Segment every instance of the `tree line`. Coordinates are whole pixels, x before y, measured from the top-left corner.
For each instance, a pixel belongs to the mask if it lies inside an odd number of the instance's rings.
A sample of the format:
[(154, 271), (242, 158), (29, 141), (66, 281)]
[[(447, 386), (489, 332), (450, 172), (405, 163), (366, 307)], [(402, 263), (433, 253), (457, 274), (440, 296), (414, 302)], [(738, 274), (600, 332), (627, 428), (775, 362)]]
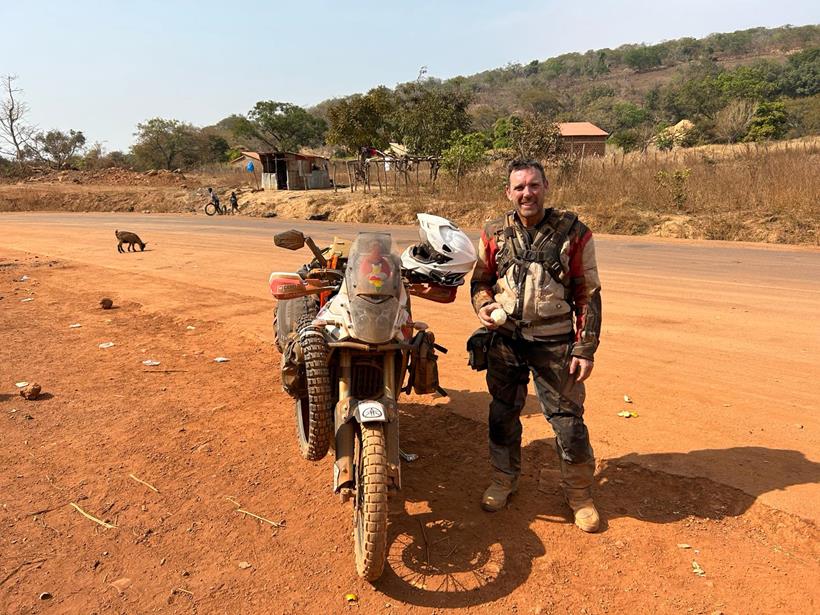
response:
[[(308, 110), (288, 102), (262, 100), (246, 113), (229, 116), (213, 126), (200, 128), (176, 119), (150, 118), (136, 126), (135, 143), (128, 152), (105, 152), (100, 144), (87, 145), (81, 130), (39, 132), (27, 122), (29, 110), (12, 76), (2, 78), (0, 130), (0, 161), (47, 165), (53, 168), (119, 166), (138, 168), (186, 169), (235, 158), (241, 149), (295, 151), (309, 146), (340, 156), (357, 156), (363, 147), (386, 148), (390, 142), (400, 142), (416, 155), (441, 157), (444, 165), (459, 175), (484, 160), (492, 149), (549, 159), (557, 150), (556, 121), (590, 121), (610, 133), (610, 142), (626, 151), (646, 148), (778, 139), (820, 133), (820, 26), (806, 26), (798, 28), (753, 29), (696, 39), (686, 38), (648, 46), (636, 45), (571, 54), (444, 81), (427, 77), (423, 68), (417, 80), (390, 88), (379, 86), (365, 93), (325, 101)], [(722, 61), (750, 54), (769, 56), (728, 66)], [(668, 128), (685, 119), (691, 126), (681, 138)], [(636, 77), (657, 70), (667, 70), (663, 81)]]

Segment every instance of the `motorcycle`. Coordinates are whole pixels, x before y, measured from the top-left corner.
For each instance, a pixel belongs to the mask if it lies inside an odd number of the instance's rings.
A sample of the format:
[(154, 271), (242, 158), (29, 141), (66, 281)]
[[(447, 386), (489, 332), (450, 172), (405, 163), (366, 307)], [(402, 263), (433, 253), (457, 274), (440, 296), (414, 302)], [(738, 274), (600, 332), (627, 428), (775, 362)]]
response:
[(387, 233), (362, 232), (352, 243), (337, 238), (324, 251), (297, 229), (275, 235), (276, 246), (295, 251), (307, 245), (313, 254), (313, 260), (296, 273), (272, 272), (269, 281), (271, 292), (278, 301), (274, 321), (275, 338), (282, 355), (283, 388), (294, 398), (296, 431), (301, 457), (314, 461), (324, 458), (331, 446), (334, 450), (333, 489), (343, 503), (353, 502), (354, 552), (357, 573), (370, 582), (382, 575), (387, 551), (388, 498), (401, 489), (401, 460), (398, 400), (401, 392), (447, 394), (438, 384), (437, 352), (446, 353), (424, 323), (413, 321), (410, 308), (410, 294), (446, 304), (454, 300), (457, 288), (407, 275)]

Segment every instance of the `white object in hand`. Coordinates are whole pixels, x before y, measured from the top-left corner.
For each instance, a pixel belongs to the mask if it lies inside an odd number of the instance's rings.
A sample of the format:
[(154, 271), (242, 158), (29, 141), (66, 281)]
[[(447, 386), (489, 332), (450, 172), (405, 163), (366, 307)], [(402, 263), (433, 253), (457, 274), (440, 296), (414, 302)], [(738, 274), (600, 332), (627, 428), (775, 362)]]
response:
[(506, 312), (501, 308), (496, 308), (491, 312), (490, 317), (494, 321), (496, 325), (500, 325), (504, 324), (507, 318)]

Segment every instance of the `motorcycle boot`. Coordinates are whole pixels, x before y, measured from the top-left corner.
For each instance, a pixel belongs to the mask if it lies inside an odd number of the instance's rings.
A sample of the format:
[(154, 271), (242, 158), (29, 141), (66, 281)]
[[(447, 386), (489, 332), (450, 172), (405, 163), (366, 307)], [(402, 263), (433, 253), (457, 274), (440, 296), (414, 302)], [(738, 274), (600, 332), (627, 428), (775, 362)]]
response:
[(517, 491), (518, 485), (518, 478), (495, 470), (492, 481), (488, 488), (484, 491), (481, 502), (482, 508), (488, 512), (496, 512), (502, 510), (506, 505), (510, 497)]
[(488, 512), (497, 512), (505, 507), (511, 495), (517, 492), (521, 465), (521, 454), (520, 441), (517, 445), (505, 446), (495, 444), (490, 440), (490, 456), (494, 469), (492, 481), (482, 496), (481, 507)]
[(591, 533), (596, 532), (600, 526), (600, 517), (592, 498), (592, 486), (595, 467), (594, 457), (585, 462), (576, 464), (568, 463), (562, 459), (560, 460), (561, 478), (561, 484), (567, 502), (574, 514), (574, 522), (581, 530)]

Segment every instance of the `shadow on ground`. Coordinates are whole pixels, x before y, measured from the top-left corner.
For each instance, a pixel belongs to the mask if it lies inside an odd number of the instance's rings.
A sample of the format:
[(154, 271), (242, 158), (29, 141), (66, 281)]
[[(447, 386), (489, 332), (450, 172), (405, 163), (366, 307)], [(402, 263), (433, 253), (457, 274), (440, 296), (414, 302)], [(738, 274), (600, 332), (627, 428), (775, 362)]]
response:
[[(557, 459), (551, 439), (531, 442), (523, 451), (524, 472), (519, 491), (507, 509), (493, 515), (480, 510), (479, 502), (490, 472), (486, 457), (486, 425), (437, 408), (408, 403), (402, 410), (403, 448), (422, 455), (416, 463), (402, 465), (403, 490), (391, 504), (387, 567), (376, 587), (392, 598), (415, 605), (439, 608), (456, 608), (490, 603), (511, 593), (531, 576), (533, 560), (548, 554), (546, 545), (532, 529), (534, 521), (560, 524), (567, 533), (576, 531), (558, 485)], [(820, 464), (810, 461), (799, 451), (746, 447), (644, 455), (634, 453), (615, 459), (601, 459), (596, 477), (596, 500), (605, 520), (629, 517), (651, 523), (673, 523), (689, 517), (716, 519), (743, 515), (761, 494), (793, 485), (820, 481)], [(746, 492), (703, 478), (681, 476), (651, 468), (670, 465), (694, 469), (714, 464), (728, 464), (744, 467), (753, 481)]]

